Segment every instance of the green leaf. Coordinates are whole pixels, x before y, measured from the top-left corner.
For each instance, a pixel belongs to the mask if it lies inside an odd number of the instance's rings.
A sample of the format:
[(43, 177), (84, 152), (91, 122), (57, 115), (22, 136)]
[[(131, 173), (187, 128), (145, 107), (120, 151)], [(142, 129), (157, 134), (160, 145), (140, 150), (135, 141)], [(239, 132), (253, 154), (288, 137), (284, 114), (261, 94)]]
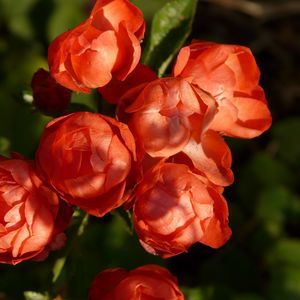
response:
[(151, 67), (153, 70), (158, 71), (159, 76), (165, 73), (165, 71), (175, 55), (183, 45), (190, 33), (197, 5), (197, 0), (172, 0), (165, 5), (154, 15), (150, 35), (143, 54), (143, 63)]
[(154, 14), (164, 5), (169, 1), (167, 0), (155, 0), (147, 1), (135, 0), (130, 1), (136, 6), (143, 12), (144, 18), (147, 21), (145, 22), (150, 22), (152, 19)]
[(77, 232), (77, 236), (81, 236), (84, 232), (86, 227), (88, 224), (89, 218), (89, 214), (85, 213), (83, 217)]
[(67, 256), (62, 256), (64, 257), (59, 258), (56, 260), (52, 270), (53, 274), (52, 282), (54, 283), (56, 282), (58, 278), (61, 273), (66, 261)]
[(25, 299), (28, 300), (51, 300), (51, 298), (46, 294), (42, 294), (37, 292), (31, 291), (25, 291), (24, 294)]

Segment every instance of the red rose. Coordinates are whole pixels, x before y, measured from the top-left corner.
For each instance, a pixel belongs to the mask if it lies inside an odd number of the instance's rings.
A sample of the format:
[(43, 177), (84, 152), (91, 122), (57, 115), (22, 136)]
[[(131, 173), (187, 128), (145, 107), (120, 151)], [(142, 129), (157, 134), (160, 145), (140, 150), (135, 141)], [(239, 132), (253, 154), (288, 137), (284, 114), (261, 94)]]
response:
[(166, 269), (157, 265), (146, 265), (130, 271), (120, 268), (116, 268), (108, 269), (98, 274), (92, 283), (89, 293), (89, 300), (159, 300), (184, 300), (184, 296), (178, 287), (176, 278)]
[(48, 59), (51, 74), (60, 84), (72, 90), (82, 92), (90, 92), (90, 88), (96, 88), (104, 86), (111, 80), (113, 76), (119, 80), (124, 80), (131, 71), (135, 68), (139, 61), (141, 52), (140, 41), (143, 37), (145, 28), (144, 20), (142, 14), (138, 8), (126, 0), (98, 0), (95, 5), (88, 19), (83, 23), (73, 29), (66, 32), (57, 37), (49, 46)]
[(62, 232), (67, 226), (70, 220), (71, 214), (71, 209), (64, 204), (61, 206), (57, 195), (47, 187), (43, 183), (36, 174), (31, 163), (22, 159), (0, 160), (0, 263), (16, 264), (32, 258), (37, 259), (45, 258), (50, 250), (55, 250), (62, 247), (66, 238)]
[(139, 87), (129, 90), (118, 105), (118, 118), (128, 124), (137, 141), (140, 157), (142, 157), (145, 152), (154, 158), (162, 157), (167, 158), (182, 152), (186, 154), (191, 160), (195, 168), (199, 170), (205, 176), (216, 185), (227, 186), (233, 182), (233, 174), (231, 170), (231, 156), (230, 149), (219, 134), (209, 129), (210, 124), (215, 116), (216, 110), (216, 104), (214, 99), (208, 94), (196, 86), (192, 86), (186, 79), (174, 78), (161, 78)]
[(102, 216), (106, 213), (122, 204), (126, 199), (125, 192), (136, 183), (131, 171), (134, 171), (135, 157), (135, 145), (133, 137), (127, 126), (111, 118), (103, 116), (99, 114), (86, 112), (78, 112), (54, 120), (48, 124), (42, 136), (36, 157), (37, 168), (42, 177), (69, 203), (78, 206), (89, 213), (98, 216)]
[(194, 41), (191, 45), (182, 48), (178, 56), (173, 72), (175, 76), (179, 76), (185, 78), (191, 82), (212, 95), (217, 100), (218, 110), (210, 126), (211, 129), (221, 132), (222, 134), (235, 137), (248, 138), (256, 137), (269, 128), (271, 124), (271, 117), (264, 94), (263, 90), (259, 85), (259, 81), (260, 73), (250, 49), (246, 47), (234, 45), (225, 45), (208, 42)]
[[(213, 99), (207, 94), (196, 88), (193, 88), (188, 81), (178, 78), (161, 78), (147, 84), (138, 95), (133, 92), (133, 99), (122, 98), (123, 102), (131, 102), (128, 106), (122, 107), (123, 103), (121, 101), (118, 115), (122, 121), (123, 117), (136, 138), (140, 147), (147, 153), (153, 157), (168, 157), (177, 153), (183, 149), (193, 135), (199, 140), (202, 132), (212, 118), (215, 108)], [(127, 95), (131, 96), (129, 92)]]
[(231, 237), (231, 231), (228, 225), (228, 210), (226, 202), (222, 195), (212, 186), (210, 186), (197, 175), (191, 172), (187, 166), (182, 164), (166, 163), (161, 163), (146, 173), (143, 180), (139, 185), (136, 192), (136, 199), (133, 210), (133, 216), (134, 226), (142, 245), (148, 252), (159, 255), (166, 258), (185, 252), (194, 243), (199, 242), (214, 248), (222, 246)]
[(71, 91), (57, 83), (54, 78), (52, 78), (49, 72), (41, 68), (36, 72), (35, 72), (32, 78), (31, 84), (33, 95), (33, 103), (35, 107), (43, 113), (51, 115), (65, 112), (68, 107), (69, 103), (71, 99)]

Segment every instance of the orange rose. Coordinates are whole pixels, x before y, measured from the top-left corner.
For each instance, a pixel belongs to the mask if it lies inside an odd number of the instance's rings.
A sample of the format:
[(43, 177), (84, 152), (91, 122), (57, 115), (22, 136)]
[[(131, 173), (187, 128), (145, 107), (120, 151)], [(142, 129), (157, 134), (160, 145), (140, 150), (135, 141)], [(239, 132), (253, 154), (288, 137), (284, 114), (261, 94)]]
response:
[(50, 115), (57, 114), (61, 114), (67, 110), (71, 97), (71, 91), (68, 89), (58, 84), (51, 76), (49, 72), (41, 68), (36, 72), (35, 72), (32, 78), (31, 84), (33, 95), (33, 103), (36, 108), (42, 112)]
[(86, 112), (78, 112), (54, 120), (47, 125), (40, 142), (36, 157), (37, 168), (42, 177), (69, 203), (78, 206), (89, 213), (98, 216), (102, 216), (111, 210), (121, 205), (126, 200), (125, 193), (130, 188), (136, 183), (134, 177), (133, 173), (135, 162), (135, 145), (133, 137), (127, 126), (111, 118), (103, 116), (99, 114)]
[(90, 92), (90, 88), (96, 88), (104, 86), (111, 80), (113, 76), (119, 80), (124, 80), (127, 76), (136, 66), (140, 58), (141, 49), (140, 42), (143, 37), (145, 28), (144, 20), (141, 11), (127, 0), (98, 0), (95, 5), (88, 19), (83, 23), (73, 29), (66, 32), (57, 37), (49, 46), (48, 59), (51, 74), (60, 84), (72, 90), (82, 92)]
[[(177, 153), (182, 150), (192, 136), (200, 139), (201, 134), (205, 129), (207, 125), (212, 118), (215, 110), (214, 101), (210, 96), (196, 87), (194, 89), (187, 80), (177, 78), (161, 78), (147, 84), (138, 94), (133, 93), (133, 99), (123, 98), (118, 111), (118, 115), (121, 120), (124, 119), (135, 136), (139, 146), (152, 157), (168, 157)], [(124, 106), (122, 102), (128, 102), (132, 102)], [(127, 97), (132, 96), (129, 91)]]
[(186, 79), (174, 78), (161, 78), (144, 85), (129, 90), (121, 100), (118, 106), (118, 115), (119, 119), (128, 124), (136, 139), (138, 148), (139, 157), (142, 158), (145, 152), (153, 158), (167, 158), (182, 152), (188, 156), (196, 169), (197, 169), (216, 185), (225, 186), (230, 185), (233, 181), (233, 174), (231, 170), (231, 154), (229, 148), (221, 136), (217, 133), (208, 129), (215, 115), (216, 111), (216, 104), (214, 99), (208, 94), (196, 86), (192, 86)]
[(148, 252), (159, 255), (165, 258), (173, 256), (187, 251), (192, 244), (199, 242), (214, 248), (222, 246), (231, 237), (231, 231), (228, 225), (228, 210), (226, 202), (222, 195), (212, 186), (207, 185), (199, 176), (191, 172), (187, 166), (182, 164), (166, 163), (161, 163), (146, 173), (144, 179), (139, 185), (135, 194), (136, 198), (133, 210), (133, 216), (134, 226), (142, 245)]
[(191, 45), (182, 48), (178, 56), (173, 72), (175, 76), (179, 76), (185, 78), (195, 85), (209, 93), (216, 99), (218, 107), (217, 112), (210, 126), (211, 129), (218, 131), (225, 135), (244, 138), (252, 138), (259, 135), (270, 127), (271, 123), (271, 117), (264, 94), (263, 90), (259, 85), (259, 81), (260, 73), (250, 49), (246, 47), (234, 45), (225, 45), (208, 42), (194, 41)]
[(98, 274), (92, 283), (89, 293), (89, 300), (159, 300), (185, 300), (184, 296), (178, 287), (176, 278), (166, 269), (157, 265), (146, 265), (130, 271), (120, 268), (116, 268), (108, 269)]
[(21, 262), (32, 258), (40, 260), (46, 257), (49, 251), (58, 249), (64, 245), (65, 237), (62, 232), (67, 226), (70, 220), (72, 210), (65, 204), (61, 205), (56, 194), (43, 184), (43, 183), (36, 174), (31, 163), (27, 161), (19, 159), (2, 159), (0, 162), (0, 262), (14, 265)]

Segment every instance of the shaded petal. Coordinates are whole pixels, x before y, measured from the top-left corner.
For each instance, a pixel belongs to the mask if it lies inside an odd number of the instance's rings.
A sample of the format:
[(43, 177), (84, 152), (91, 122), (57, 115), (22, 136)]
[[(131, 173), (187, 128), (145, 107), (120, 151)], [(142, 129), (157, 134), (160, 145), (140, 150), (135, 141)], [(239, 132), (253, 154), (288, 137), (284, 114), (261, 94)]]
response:
[(192, 139), (186, 145), (182, 151), (191, 159), (195, 167), (205, 174), (210, 181), (217, 185), (226, 186), (232, 184), (233, 180), (233, 174), (230, 168), (232, 162), (230, 149), (224, 141), (222, 137), (215, 132), (210, 130), (203, 134), (201, 142), (199, 143)]
[(110, 81), (112, 77), (111, 72), (114, 66), (118, 53), (117, 39), (114, 31), (106, 31), (98, 36), (98, 38), (94, 40), (91, 45), (91, 49), (86, 50), (83, 54), (79, 55), (72, 55), (71, 59), (73, 68), (76, 75), (83, 84), (88, 87), (92, 88), (96, 88), (102, 86), (106, 84)]

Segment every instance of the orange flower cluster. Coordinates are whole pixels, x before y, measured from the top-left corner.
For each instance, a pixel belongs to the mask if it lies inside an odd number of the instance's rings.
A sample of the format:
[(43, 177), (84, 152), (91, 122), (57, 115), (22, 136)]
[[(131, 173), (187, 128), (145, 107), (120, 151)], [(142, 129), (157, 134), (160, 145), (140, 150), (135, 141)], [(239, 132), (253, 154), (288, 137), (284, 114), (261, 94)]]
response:
[(159, 78), (130, 89), (119, 100), (117, 110), (118, 119), (127, 123), (136, 140), (138, 157), (142, 160), (143, 176), (135, 191), (135, 201), (133, 205), (133, 215), (134, 225), (142, 246), (149, 252), (166, 258), (186, 251), (192, 244), (199, 242), (217, 248), (223, 245), (230, 237), (231, 231), (228, 225), (228, 210), (226, 202), (222, 195), (224, 187), (230, 185), (234, 180), (231, 168), (232, 159), (230, 150), (222, 136), (227, 136), (243, 138), (252, 138), (258, 136), (271, 126), (271, 117), (263, 91), (259, 84), (260, 73), (251, 51), (247, 47), (231, 45), (221, 45), (208, 42), (195, 41), (190, 45), (181, 49), (173, 69), (173, 77)]
[[(259, 84), (259, 70), (250, 49), (242, 46), (217, 44), (212, 42), (194, 41), (188, 46), (181, 49), (174, 66), (172, 76), (160, 78), (148, 67), (139, 63), (141, 51), (140, 42), (144, 36), (145, 25), (142, 13), (127, 0), (98, 0), (87, 20), (78, 26), (60, 35), (50, 44), (48, 57), (50, 72), (39, 70), (32, 80), (34, 103), (40, 110), (48, 112), (66, 111), (71, 95), (70, 90), (87, 93), (96, 88), (109, 103), (116, 104), (116, 118), (89, 112), (78, 112), (55, 119), (45, 127), (37, 152), (34, 164), (21, 158), (8, 160), (4, 159), (0, 162), (0, 262), (16, 264), (24, 259), (44, 257), (68, 224), (70, 205), (74, 205), (95, 216), (101, 217), (123, 204), (126, 209), (132, 210), (134, 227), (142, 245), (148, 252), (165, 257), (170, 257), (187, 251), (190, 246), (199, 242), (214, 248), (224, 245), (232, 234), (228, 224), (228, 210), (227, 203), (222, 194), (225, 187), (233, 183), (233, 174), (231, 170), (232, 156), (223, 136), (250, 138), (258, 136), (270, 127), (271, 117), (263, 91)], [(92, 285), (89, 299), (183, 299), (175, 280), (169, 272), (157, 266), (145, 266), (129, 272), (122, 269), (110, 269), (99, 274)]]

